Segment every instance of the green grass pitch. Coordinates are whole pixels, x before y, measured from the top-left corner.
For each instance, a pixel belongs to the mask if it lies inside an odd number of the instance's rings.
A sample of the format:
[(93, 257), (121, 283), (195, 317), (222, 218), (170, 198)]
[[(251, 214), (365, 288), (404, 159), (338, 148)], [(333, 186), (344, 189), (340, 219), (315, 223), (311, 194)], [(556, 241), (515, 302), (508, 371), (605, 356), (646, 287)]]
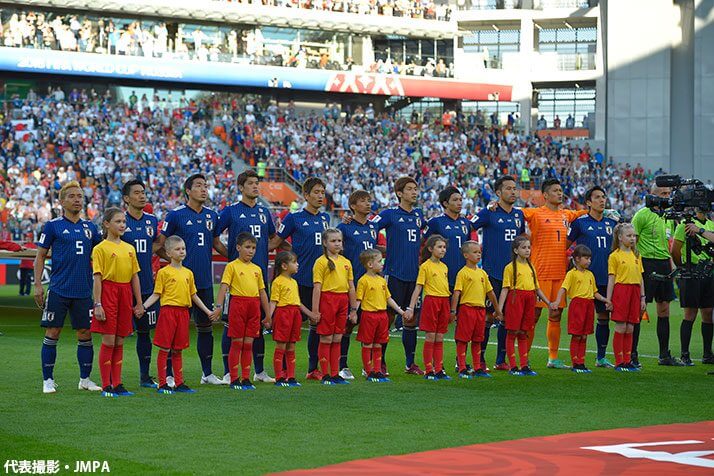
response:
[[(125, 343), (124, 382), (137, 395), (131, 398), (101, 399), (98, 394), (77, 391), (76, 339), (67, 322), (59, 344), (55, 379), (60, 387), (55, 395), (41, 394), (39, 313), (29, 297), (17, 297), (17, 286), (0, 286), (0, 356), (0, 465), (7, 460), (58, 460), (73, 467), (75, 460), (107, 460), (113, 473), (128, 474), (151, 472), (166, 474), (261, 473), (291, 469), (317, 467), (349, 460), (487, 442), (562, 433), (711, 419), (711, 399), (714, 377), (705, 374), (713, 367), (700, 365), (690, 368), (665, 368), (656, 366), (655, 323), (643, 323), (640, 351), (644, 369), (640, 374), (622, 374), (598, 368), (590, 376), (545, 368), (545, 319), (541, 319), (531, 358), (537, 378), (513, 377), (498, 371), (491, 380), (431, 382), (402, 374), (403, 356), (400, 338), (392, 338), (388, 354), (393, 383), (372, 385), (359, 379), (350, 386), (326, 387), (304, 381), (307, 359), (304, 339), (298, 346), (298, 372), (303, 388), (279, 388), (259, 383), (255, 392), (236, 392), (224, 387), (198, 386), (200, 370), (193, 337), (183, 360), (188, 384), (199, 390), (195, 395), (162, 396), (138, 386), (138, 366), (132, 336)], [(672, 347), (679, 352), (678, 334), (681, 312), (675, 302), (672, 320)], [(351, 345), (350, 364), (356, 375), (361, 367), (359, 344)], [(691, 348), (695, 357), (701, 357), (701, 337), (697, 320)], [(452, 340), (445, 345), (447, 368), (453, 376), (454, 345)], [(272, 369), (272, 340), (268, 338), (266, 364)], [(220, 327), (215, 328), (216, 357), (220, 355)], [(91, 377), (99, 382), (96, 358), (98, 346), (95, 338), (95, 367)], [(223, 371), (219, 357), (213, 361), (217, 374)], [(588, 352), (587, 363), (593, 368), (594, 353)], [(560, 347), (567, 348), (568, 338), (564, 332)], [(588, 340), (589, 351), (594, 350), (594, 337)], [(421, 339), (416, 360), (421, 361)], [(567, 351), (561, 351), (561, 358), (569, 360)], [(489, 348), (488, 357), (492, 359), (494, 346)]]

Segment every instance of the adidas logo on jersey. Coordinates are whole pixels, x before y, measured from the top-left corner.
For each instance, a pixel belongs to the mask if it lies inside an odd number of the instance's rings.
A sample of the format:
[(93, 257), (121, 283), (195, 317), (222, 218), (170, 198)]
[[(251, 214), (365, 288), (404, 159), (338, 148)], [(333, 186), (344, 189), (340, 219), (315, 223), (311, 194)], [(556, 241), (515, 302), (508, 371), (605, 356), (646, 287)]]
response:
[(71, 233), (69, 231), (65, 229), (64, 231), (63, 229), (63, 234), (67, 234)]
[(447, 230), (451, 230), (451, 226), (450, 225), (446, 225), (445, 229)]
[(360, 232), (356, 230), (357, 231), (354, 231), (353, 235), (359, 235), (360, 233)]
[(309, 226), (308, 222), (306, 221), (304, 221), (302, 226)]
[(595, 229), (591, 226), (589, 226), (588, 229), (588, 231), (591, 231)]
[(404, 219), (400, 217), (399, 221), (400, 223), (404, 222)]
[(131, 232), (132, 231), (130, 227), (127, 227), (125, 231), (127, 232)]
[(240, 218), (246, 218), (246, 215), (242, 213), (241, 214), (239, 217)]
[(186, 225), (193, 225), (192, 221), (190, 220), (189, 219), (186, 223)]
[(498, 223), (504, 223), (504, 220), (501, 218), (499, 218)]

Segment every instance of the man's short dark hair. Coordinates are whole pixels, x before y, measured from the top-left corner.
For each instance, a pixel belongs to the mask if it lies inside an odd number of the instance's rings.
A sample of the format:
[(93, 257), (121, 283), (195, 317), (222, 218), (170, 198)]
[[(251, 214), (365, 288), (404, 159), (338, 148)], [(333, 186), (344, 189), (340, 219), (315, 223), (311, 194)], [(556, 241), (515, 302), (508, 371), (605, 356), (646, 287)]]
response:
[(607, 194), (603, 188), (599, 186), (596, 185), (591, 188), (586, 192), (585, 197), (586, 202), (591, 201), (592, 197), (592, 194), (597, 191), (601, 191), (606, 197), (608, 195)]
[(314, 177), (309, 177), (303, 182), (302, 189), (303, 195), (309, 195), (313, 189), (317, 186), (321, 186), (325, 189), (325, 184), (320, 178)]
[(558, 179), (552, 178), (551, 179), (547, 179), (542, 182), (541, 189), (542, 193), (546, 193), (550, 187), (554, 186), (555, 185), (560, 185), (561, 183)]
[(442, 207), (446, 208), (445, 202), (447, 204), (453, 194), (462, 194), (455, 186), (450, 186), (440, 192), (438, 198), (439, 202), (442, 206)]
[(239, 187), (244, 186), (248, 179), (251, 178), (255, 178), (259, 179), (257, 172), (251, 169), (248, 169), (238, 175), (236, 182)]
[(139, 179), (132, 179), (124, 184), (122, 187), (122, 196), (129, 196), (131, 192), (132, 187), (137, 185), (142, 187), (145, 191), (146, 188), (144, 182)]
[(418, 184), (414, 178), (407, 176), (403, 176), (399, 178), (395, 181), (394, 190), (396, 195), (400, 192), (403, 192), (407, 184), (413, 183), (413, 184), (418, 186)]
[(184, 185), (184, 190), (187, 191), (191, 189), (195, 180), (201, 179), (205, 181), (206, 181), (206, 177), (202, 174), (193, 174), (185, 180)]
[(496, 181), (494, 185), (494, 190), (497, 191), (501, 190), (505, 182), (510, 181), (512, 181), (517, 184), (516, 180), (513, 176), (509, 175), (506, 175), (499, 177)]

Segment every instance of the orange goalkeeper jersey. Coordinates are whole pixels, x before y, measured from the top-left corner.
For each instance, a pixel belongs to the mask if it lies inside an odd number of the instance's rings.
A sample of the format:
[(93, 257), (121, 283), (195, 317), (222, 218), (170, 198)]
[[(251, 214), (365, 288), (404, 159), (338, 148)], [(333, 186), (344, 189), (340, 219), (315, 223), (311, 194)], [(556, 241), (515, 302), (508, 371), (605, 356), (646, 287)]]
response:
[(535, 208), (523, 208), (524, 217), (530, 230), (532, 250), (531, 259), (539, 280), (564, 280), (567, 269), (567, 260), (566, 256), (567, 246), (567, 239), (570, 223), (577, 218), (587, 213), (586, 210), (575, 211), (571, 210), (560, 210), (552, 211), (546, 206)]

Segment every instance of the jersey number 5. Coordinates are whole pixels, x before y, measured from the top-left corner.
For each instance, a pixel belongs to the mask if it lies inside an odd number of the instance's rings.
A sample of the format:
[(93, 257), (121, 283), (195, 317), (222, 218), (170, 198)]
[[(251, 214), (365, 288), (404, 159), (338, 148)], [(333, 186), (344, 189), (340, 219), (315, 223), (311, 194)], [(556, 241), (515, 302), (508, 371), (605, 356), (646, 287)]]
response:
[(84, 248), (83, 244), (81, 240), (77, 240), (75, 246), (77, 255), (81, 255), (84, 254)]

